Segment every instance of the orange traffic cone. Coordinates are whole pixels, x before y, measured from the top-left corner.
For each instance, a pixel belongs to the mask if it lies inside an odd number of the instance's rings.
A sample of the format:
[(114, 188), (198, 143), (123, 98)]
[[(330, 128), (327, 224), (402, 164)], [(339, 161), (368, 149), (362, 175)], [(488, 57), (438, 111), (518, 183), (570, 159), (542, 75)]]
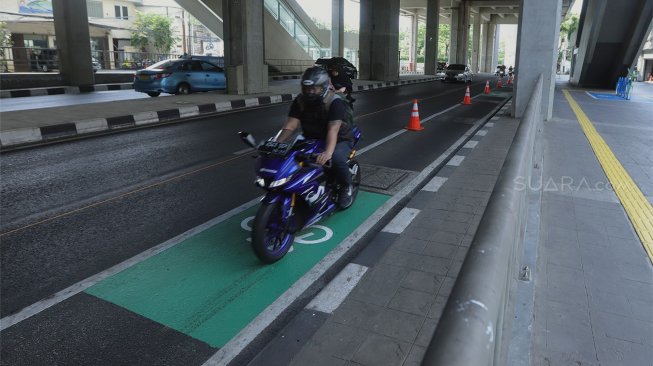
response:
[(409, 126), (405, 127), (408, 130), (415, 131), (419, 131), (425, 129), (421, 126), (418, 109), (417, 99), (413, 99), (413, 105), (411, 115), (409, 122)]
[(487, 80), (486, 83), (484, 91), (484, 94), (490, 94), (491, 92), (490, 86), (489, 84), (489, 80)]
[(499, 78), (497, 84), (497, 88), (502, 88), (502, 82), (501, 78)]
[(462, 104), (467, 105), (471, 105), (471, 101), (470, 90), (469, 86), (467, 86), (463, 102)]

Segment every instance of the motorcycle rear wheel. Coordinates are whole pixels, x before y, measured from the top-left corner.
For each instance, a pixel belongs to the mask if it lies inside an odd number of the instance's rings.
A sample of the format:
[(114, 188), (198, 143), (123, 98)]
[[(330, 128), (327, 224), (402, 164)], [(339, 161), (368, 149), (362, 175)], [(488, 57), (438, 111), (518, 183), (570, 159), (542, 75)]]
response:
[(294, 233), (289, 230), (290, 224), (282, 222), (282, 208), (280, 202), (268, 204), (263, 203), (257, 211), (252, 228), (252, 246), (255, 253), (262, 262), (269, 264), (273, 263), (281, 259), (289, 250), (294, 240)]

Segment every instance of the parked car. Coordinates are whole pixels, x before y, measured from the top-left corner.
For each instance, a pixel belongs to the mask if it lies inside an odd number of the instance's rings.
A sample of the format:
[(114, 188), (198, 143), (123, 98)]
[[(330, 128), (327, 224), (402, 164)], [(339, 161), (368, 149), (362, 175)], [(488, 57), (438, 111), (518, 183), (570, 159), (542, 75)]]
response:
[(206, 61), (189, 58), (183, 59), (171, 59), (158, 62), (147, 68), (139, 70), (134, 74), (134, 91), (147, 93), (150, 97), (158, 97), (160, 93), (181, 94), (187, 94), (199, 91), (209, 91), (222, 89), (226, 89), (226, 79), (224, 70), (218, 66)]
[(445, 77), (445, 72), (447, 65), (447, 63), (445, 62), (439, 62), (437, 63), (436, 76), (436, 80), (443, 80)]
[(331, 58), (320, 58), (315, 61), (315, 64), (328, 68), (330, 66), (334, 64), (341, 67), (350, 79), (357, 79), (357, 68), (351, 63), (346, 59), (342, 57), (333, 57)]
[(466, 83), (468, 82), (472, 82), (472, 74), (468, 66), (464, 64), (450, 64), (445, 71), (445, 77), (441, 82), (450, 81), (462, 81)]

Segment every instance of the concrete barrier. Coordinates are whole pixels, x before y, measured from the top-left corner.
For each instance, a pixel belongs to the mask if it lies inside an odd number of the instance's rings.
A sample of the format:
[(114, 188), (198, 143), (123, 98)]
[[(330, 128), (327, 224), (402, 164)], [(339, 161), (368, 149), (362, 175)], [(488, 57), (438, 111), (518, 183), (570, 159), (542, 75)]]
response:
[(533, 164), (534, 135), (542, 121), (541, 111), (542, 79), (540, 75), (519, 126), (473, 241), (421, 365), (430, 366), (504, 365), (506, 361), (513, 306), (511, 288), (516, 284), (518, 273), (518, 261), (525, 228), (528, 190), (518, 183), (518, 177), (529, 178)]

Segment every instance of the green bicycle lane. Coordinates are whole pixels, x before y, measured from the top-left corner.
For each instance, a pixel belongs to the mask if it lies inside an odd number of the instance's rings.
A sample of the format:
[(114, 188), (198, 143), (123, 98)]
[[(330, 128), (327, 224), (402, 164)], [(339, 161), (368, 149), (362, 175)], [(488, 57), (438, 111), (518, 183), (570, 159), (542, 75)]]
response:
[(258, 206), (252, 207), (209, 228), (146, 260), (124, 270), (88, 288), (85, 292), (169, 327), (208, 344), (213, 347), (221, 348), (242, 329), (297, 281), (391, 197), (385, 195), (361, 191), (354, 205), (346, 211), (338, 213), (297, 234), (293, 249), (283, 259), (273, 265), (264, 265), (254, 255), (249, 240), (250, 226)]

